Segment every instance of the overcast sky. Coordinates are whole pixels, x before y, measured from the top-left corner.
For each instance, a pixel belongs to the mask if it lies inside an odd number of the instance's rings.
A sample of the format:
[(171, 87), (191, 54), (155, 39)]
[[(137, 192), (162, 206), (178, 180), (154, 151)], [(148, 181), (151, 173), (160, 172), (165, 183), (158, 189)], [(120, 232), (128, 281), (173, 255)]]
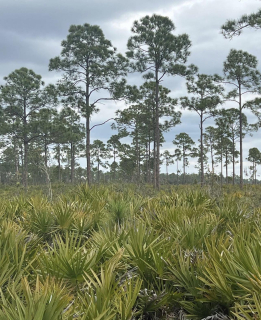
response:
[[(131, 34), (130, 30), (134, 21), (146, 15), (155, 13), (167, 16), (174, 22), (176, 28), (175, 35), (187, 33), (192, 43), (190, 56), (187, 62), (197, 65), (200, 73), (212, 74), (217, 73), (222, 74), (223, 63), (231, 48), (244, 50), (256, 56), (260, 62), (259, 67), (261, 71), (261, 30), (245, 30), (241, 36), (228, 41), (221, 35), (220, 28), (228, 19), (235, 19), (244, 14), (249, 14), (258, 10), (261, 6), (261, 2), (257, 0), (136, 0), (129, 1), (121, 0), (22, 0), (0, 0), (0, 84), (4, 83), (3, 77), (9, 74), (16, 69), (23, 67), (29, 68), (41, 75), (46, 83), (55, 83), (61, 75), (56, 72), (48, 72), (49, 59), (59, 55), (61, 48), (61, 41), (66, 38), (70, 25), (86, 23), (100, 25), (105, 35), (119, 51), (124, 54), (126, 50), (126, 43)], [(172, 141), (179, 132), (187, 132), (196, 142), (199, 137), (198, 116), (190, 112), (183, 112), (182, 123), (165, 135), (166, 142), (163, 146), (162, 150), (168, 149), (173, 152), (174, 147)], [(186, 84), (181, 78), (166, 77), (162, 84), (170, 89), (173, 97), (178, 97), (186, 95)], [(95, 124), (114, 116), (115, 109), (124, 108), (123, 103), (116, 103), (111, 102), (100, 106), (101, 112), (93, 117), (92, 122)], [(244, 138), (244, 158), (248, 157), (248, 148), (255, 147), (261, 148), (261, 136), (260, 131), (249, 137)], [(92, 130), (92, 140), (100, 139), (106, 142), (113, 132), (109, 124)], [(141, 74), (129, 75), (129, 81), (138, 85), (142, 83)], [(192, 161), (188, 172), (195, 171)], [(210, 119), (205, 126), (213, 124)], [(249, 166), (246, 160), (244, 167)], [(170, 171), (176, 170), (173, 166)], [(162, 172), (166, 171), (162, 167)]]

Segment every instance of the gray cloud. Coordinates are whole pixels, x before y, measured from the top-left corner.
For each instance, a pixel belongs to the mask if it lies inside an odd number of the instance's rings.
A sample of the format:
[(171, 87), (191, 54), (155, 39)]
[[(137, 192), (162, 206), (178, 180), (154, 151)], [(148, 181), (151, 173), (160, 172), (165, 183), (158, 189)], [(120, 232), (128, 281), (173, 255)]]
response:
[[(231, 48), (246, 50), (261, 59), (259, 43), (261, 31), (247, 30), (240, 36), (230, 41), (223, 38), (220, 32), (220, 27), (229, 19), (237, 18), (246, 13), (255, 12), (260, 6), (260, 2), (255, 0), (242, 1), (234, 0), (166, 0), (162, 1), (154, 0), (134, 0), (130, 1), (118, 0), (77, 0), (73, 1), (59, 0), (12, 0), (6, 1), (0, 0), (1, 9), (0, 16), (0, 83), (4, 83), (2, 78), (16, 69), (24, 66), (33, 69), (36, 73), (41, 74), (47, 83), (54, 82), (60, 77), (58, 73), (48, 71), (49, 59), (58, 55), (61, 51), (60, 42), (66, 38), (70, 25), (87, 23), (100, 25), (106, 36), (123, 54), (126, 50), (126, 43), (131, 33), (130, 29), (134, 20), (148, 14), (156, 13), (169, 16), (174, 22), (176, 27), (175, 34), (187, 33), (192, 41), (191, 54), (188, 60), (188, 64), (193, 63), (199, 67), (200, 73), (212, 74), (217, 73), (222, 74), (223, 63)], [(167, 141), (163, 147), (173, 149), (172, 141), (177, 133), (187, 132), (196, 142), (199, 136), (198, 120), (196, 114), (184, 112), (182, 118), (182, 124), (177, 126), (165, 135)], [(162, 84), (172, 90), (171, 97), (177, 97), (186, 95), (186, 88), (184, 79), (177, 77), (165, 77)], [(116, 109), (125, 107), (123, 103), (110, 102), (100, 106), (102, 111), (92, 119), (94, 125), (113, 116)], [(114, 133), (110, 128), (110, 124), (92, 130), (92, 139), (100, 139), (105, 141)], [(244, 157), (248, 156), (248, 148), (260, 145), (260, 135), (257, 131), (252, 137), (247, 137), (244, 141)], [(141, 85), (143, 81), (141, 75), (136, 73), (129, 75), (128, 80), (131, 84)], [(210, 120), (207, 125), (213, 124)]]
[[(129, 1), (107, 0), (79, 0), (75, 1), (53, 0), (25, 0), (19, 1), (13, 0), (5, 1), (1, 0), (0, 27), (3, 29), (32, 37), (43, 37), (56, 38), (64, 35), (71, 24), (77, 24), (88, 23), (100, 25), (117, 18), (126, 13), (145, 12), (158, 10), (162, 5), (158, 0), (145, 0), (141, 1), (137, 0)], [(164, 0), (164, 6), (167, 7), (172, 4), (172, 0)], [(183, 1), (181, 0), (175, 2), (178, 3)]]

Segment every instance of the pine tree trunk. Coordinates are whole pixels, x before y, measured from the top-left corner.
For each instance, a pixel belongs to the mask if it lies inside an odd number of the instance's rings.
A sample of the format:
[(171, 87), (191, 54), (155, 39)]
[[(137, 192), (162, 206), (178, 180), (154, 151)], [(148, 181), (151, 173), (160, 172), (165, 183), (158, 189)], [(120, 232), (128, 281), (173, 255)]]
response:
[(47, 169), (47, 165), (48, 159), (47, 160), (48, 157), (48, 150), (46, 137), (44, 137), (44, 162)]
[(88, 72), (89, 65), (89, 61), (87, 62), (86, 81), (86, 86), (85, 90), (86, 90), (85, 102), (86, 114), (85, 113), (86, 121), (86, 152), (87, 170), (87, 182), (90, 186), (91, 182), (91, 166), (90, 143), (90, 110), (89, 91), (89, 70)]
[(115, 168), (116, 162), (116, 149), (117, 148), (113, 147), (113, 157), (114, 161), (113, 174), (113, 179), (115, 182), (116, 178), (116, 172)]
[(183, 144), (183, 184), (185, 184), (185, 160), (186, 162), (185, 153), (185, 148)]
[(57, 157), (59, 158), (57, 158), (58, 164), (58, 181), (61, 182), (61, 157), (60, 148), (60, 144), (58, 144), (58, 153)]
[(178, 172), (179, 174), (178, 165), (178, 159), (177, 161), (177, 185), (179, 185), (179, 175)]
[(28, 186), (28, 143), (25, 139), (24, 144), (24, 159), (23, 164), (24, 162), (23, 171), (23, 184), (25, 189), (27, 190)]
[(23, 174), (23, 184), (25, 189), (27, 190), (28, 186), (28, 138), (26, 133), (27, 129), (27, 122), (26, 105), (26, 101), (24, 98), (23, 107), (23, 128), (25, 132), (23, 139), (24, 149)]
[[(221, 148), (221, 178), (220, 183), (221, 181), (221, 188), (223, 185), (223, 148)], [(223, 143), (222, 141), (221, 144)]]
[(71, 143), (71, 183), (73, 184), (75, 180), (75, 154), (74, 156), (75, 151), (75, 147), (73, 143)]
[(160, 187), (159, 177), (160, 179), (160, 138), (159, 119), (159, 88), (158, 71), (157, 64), (156, 67), (155, 75), (156, 81), (156, 89), (155, 94), (156, 110), (155, 114), (156, 122), (156, 128), (155, 126), (156, 134), (156, 169), (155, 167), (156, 171), (155, 175), (156, 177), (155, 182), (155, 186), (154, 186), (158, 191)]
[(15, 162), (16, 178), (16, 182), (19, 182), (19, 153), (17, 149), (16, 139), (14, 139), (14, 146)]
[(233, 144), (232, 146), (233, 148), (232, 160), (233, 166), (233, 186), (235, 183), (235, 138), (233, 133), (232, 145)]
[(204, 184), (204, 169), (203, 152), (203, 115), (201, 112), (200, 119), (200, 152), (201, 168), (201, 188)]
[(255, 165), (255, 185), (257, 182), (257, 175), (256, 162)]
[(100, 160), (98, 157), (97, 170), (97, 181), (99, 185), (100, 179)]
[[(48, 169), (48, 151), (47, 140), (45, 136), (44, 141), (44, 164), (47, 171)], [(45, 181), (46, 179), (46, 184), (50, 183), (48, 181), (48, 176), (46, 175)]]
[(228, 184), (228, 151), (226, 148), (226, 184)]
[(149, 169), (149, 164), (148, 157), (149, 159), (148, 150), (148, 140), (146, 143), (146, 182), (149, 183), (148, 173)]
[(154, 156), (153, 163), (153, 180), (154, 188), (156, 188), (156, 131), (154, 128), (154, 134), (153, 149), (153, 158)]
[(242, 132), (242, 102), (241, 97), (242, 99), (241, 92), (241, 84), (239, 81), (239, 101), (240, 119), (240, 187), (242, 190), (243, 186), (243, 148), (242, 139), (243, 141)]
[(150, 165), (151, 159), (151, 155), (150, 142), (151, 144), (150, 136), (149, 136), (148, 151), (148, 183), (151, 183), (151, 169)]
[(213, 151), (213, 147), (211, 144), (211, 156), (212, 170), (212, 175), (214, 175), (214, 160)]
[(253, 159), (253, 165), (252, 163), (253, 169), (253, 184), (255, 184), (255, 163)]
[(138, 148), (138, 180), (139, 184), (141, 180), (141, 160), (140, 149), (140, 145)]
[(22, 181), (23, 179), (24, 165), (24, 148), (23, 144), (21, 144), (20, 149), (21, 162), (22, 176)]
[(138, 136), (137, 134), (135, 138), (136, 142), (136, 161), (137, 171), (135, 170), (137, 173), (137, 182), (140, 183), (140, 162), (139, 149), (139, 145)]

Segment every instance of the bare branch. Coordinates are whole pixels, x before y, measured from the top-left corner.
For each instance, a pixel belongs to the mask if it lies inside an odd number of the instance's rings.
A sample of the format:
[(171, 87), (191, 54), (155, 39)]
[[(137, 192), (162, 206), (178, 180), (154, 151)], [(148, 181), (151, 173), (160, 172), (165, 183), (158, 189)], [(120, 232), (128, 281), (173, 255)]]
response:
[(166, 74), (166, 70), (159, 79), (160, 82), (161, 80), (164, 76)]
[(102, 123), (101, 124), (97, 124), (91, 127), (90, 130), (90, 131), (95, 127), (100, 126), (106, 123), (111, 120), (116, 120), (113, 118), (109, 118), (111, 119), (108, 119)]

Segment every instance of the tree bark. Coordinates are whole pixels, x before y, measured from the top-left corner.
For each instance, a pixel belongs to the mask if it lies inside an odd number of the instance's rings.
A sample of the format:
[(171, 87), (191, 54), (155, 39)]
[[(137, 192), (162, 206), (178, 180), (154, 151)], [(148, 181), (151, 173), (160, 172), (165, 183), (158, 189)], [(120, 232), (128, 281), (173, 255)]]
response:
[(75, 147), (74, 145), (71, 141), (71, 183), (73, 184), (75, 180), (75, 149), (74, 151)]
[(58, 152), (57, 156), (58, 166), (58, 181), (61, 182), (61, 153), (60, 144), (58, 144)]
[(179, 185), (179, 174), (178, 163), (178, 159), (177, 161), (177, 185)]
[(221, 151), (221, 176), (220, 174), (221, 180), (220, 179), (221, 184), (221, 188), (223, 185), (223, 148)]
[(200, 119), (200, 152), (201, 168), (201, 188), (204, 184), (204, 169), (203, 152), (203, 115), (201, 112)]
[(137, 174), (137, 182), (140, 183), (140, 158), (139, 143), (138, 135), (137, 133), (135, 138), (136, 142), (135, 144), (136, 144), (135, 148), (136, 146), (136, 158)]
[(24, 99), (23, 104), (23, 123), (24, 135), (23, 140), (24, 150), (24, 154), (23, 177), (23, 184), (25, 189), (27, 190), (28, 186), (28, 146), (27, 127), (27, 123), (26, 104), (26, 99)]
[(100, 179), (100, 158), (98, 158), (97, 169), (97, 181), (99, 185)]
[(87, 61), (86, 80), (86, 89), (85, 87), (86, 93), (85, 99), (86, 117), (86, 151), (87, 171), (87, 182), (90, 186), (91, 182), (91, 172), (90, 145), (90, 112), (89, 85), (90, 87), (89, 78), (89, 61)]
[(160, 139), (159, 120), (159, 85), (158, 72), (158, 68), (157, 64), (155, 69), (156, 87), (155, 98), (156, 106), (156, 110), (155, 114), (156, 122), (156, 129), (155, 127), (156, 133), (156, 160), (156, 167), (155, 178), (156, 176), (155, 183), (155, 189), (159, 190), (160, 186), (159, 178), (160, 172)]
[[(153, 159), (154, 157), (153, 161), (154, 159), (153, 166), (153, 180), (154, 188), (156, 188), (156, 130), (154, 127), (154, 134), (153, 149)], [(155, 128), (156, 126), (156, 119), (155, 121)]]
[(226, 160), (225, 159), (226, 162), (226, 184), (228, 184), (228, 151), (226, 148), (226, 156), (225, 154)]
[[(48, 149), (47, 140), (45, 136), (44, 138), (44, 165), (46, 169), (47, 172), (48, 169)], [(45, 175), (46, 184), (50, 183), (49, 182), (48, 179), (49, 179), (48, 175)]]
[(151, 166), (150, 168), (151, 162), (151, 151), (150, 147), (151, 148), (150, 144), (151, 142), (150, 137), (149, 135), (148, 150), (148, 183), (151, 183)]
[(243, 141), (242, 132), (242, 101), (241, 88), (241, 84), (239, 81), (239, 101), (240, 119), (240, 188), (243, 189), (243, 148), (242, 139)]
[(210, 150), (211, 154), (211, 158), (212, 170), (212, 175), (214, 175), (214, 158), (213, 151), (213, 147), (211, 144), (211, 149)]
[(221, 169), (220, 178), (220, 183), (222, 188), (223, 184), (223, 135), (221, 135), (220, 146), (221, 144), (220, 155), (221, 166), (220, 171)]
[(186, 163), (185, 152), (185, 148), (183, 144), (183, 184), (185, 184), (185, 163), (186, 165), (185, 161)]
[(28, 143), (25, 139), (24, 142), (24, 165), (23, 170), (24, 168), (23, 173), (23, 184), (25, 189), (29, 188), (28, 187)]
[(149, 171), (149, 164), (148, 157), (149, 159), (148, 150), (148, 140), (146, 143), (146, 182), (149, 183), (148, 173)]
[(233, 134), (232, 145), (233, 151), (232, 155), (233, 171), (233, 186), (235, 183), (235, 141), (234, 132), (231, 134)]
[(44, 163), (47, 168), (47, 166), (48, 158), (47, 160), (48, 155), (47, 157), (48, 152), (47, 141), (46, 137), (44, 137)]
[(14, 146), (15, 162), (16, 178), (16, 182), (19, 182), (19, 154), (16, 142), (16, 139), (14, 139)]
[(116, 148), (114, 144), (113, 149), (113, 165), (114, 163), (113, 170), (113, 181), (117, 180), (116, 179), (116, 167), (115, 169), (116, 161)]

